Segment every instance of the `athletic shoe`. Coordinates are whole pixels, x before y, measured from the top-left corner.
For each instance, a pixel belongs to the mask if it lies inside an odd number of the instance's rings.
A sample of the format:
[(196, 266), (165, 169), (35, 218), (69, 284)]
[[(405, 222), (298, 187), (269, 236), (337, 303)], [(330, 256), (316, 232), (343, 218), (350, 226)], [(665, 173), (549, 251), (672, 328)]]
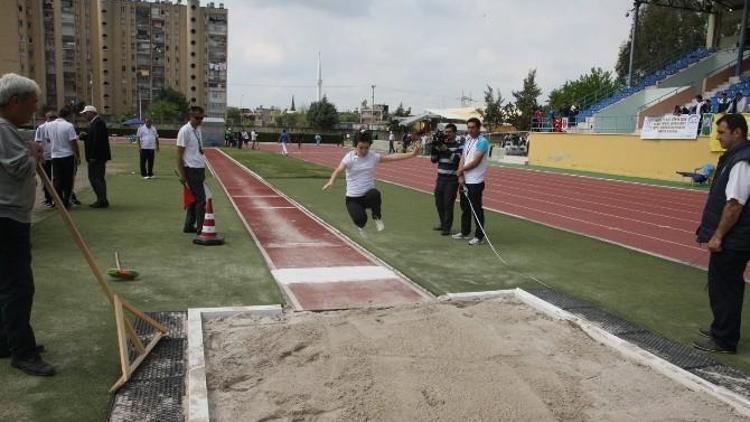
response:
[(441, 235), (444, 236), (449, 236), (451, 234), (450, 231), (441, 231)]
[(453, 239), (458, 240), (470, 239), (470, 235), (465, 235), (459, 232), (460, 233), (455, 233), (452, 237)]
[(10, 362), (12, 367), (19, 369), (29, 375), (38, 376), (52, 376), (56, 374), (55, 368), (51, 365), (43, 360), (38, 356), (22, 360), (18, 359), (14, 359)]
[(442, 226), (438, 225), (434, 226), (433, 225), (433, 230), (436, 231), (442, 231)]
[(144, 176), (142, 177), (144, 180), (148, 180), (150, 178), (148, 176)]
[(185, 226), (183, 229), (183, 233), (197, 233), (197, 229), (194, 227), (189, 226)]
[(693, 342), (693, 347), (697, 349), (709, 352), (721, 353), (730, 354), (736, 354), (736, 347), (732, 348), (722, 346), (716, 343), (714, 339), (708, 339), (704, 340), (700, 340)]
[(157, 177), (155, 175), (151, 175), (150, 177), (149, 175), (149, 179), (154, 179)]
[(374, 222), (376, 226), (378, 232), (382, 232), (385, 228), (384, 221), (383, 223), (382, 219), (374, 219)]
[(83, 204), (75, 197), (72, 197), (71, 199), (71, 203), (76, 206), (79, 206)]
[(359, 227), (357, 227), (358, 232), (360, 236), (364, 239), (367, 239), (368, 237), (366, 233), (363, 228)]
[(48, 208), (53, 208), (54, 206), (54, 204), (50, 201), (44, 201), (42, 204), (43, 207)]
[(484, 239), (483, 238), (481, 239), (475, 237), (471, 239), (468, 244), (472, 246), (476, 245), (480, 245), (484, 243)]
[(713, 336), (710, 328), (699, 328), (698, 331), (700, 335), (706, 338), (710, 338), (709, 339), (713, 338)]

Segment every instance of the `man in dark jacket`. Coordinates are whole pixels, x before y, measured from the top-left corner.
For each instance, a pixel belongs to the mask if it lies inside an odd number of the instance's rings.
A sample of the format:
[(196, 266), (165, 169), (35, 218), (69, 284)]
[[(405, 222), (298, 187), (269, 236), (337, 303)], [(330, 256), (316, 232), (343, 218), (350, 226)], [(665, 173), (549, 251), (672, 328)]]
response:
[(85, 149), (85, 155), (88, 165), (88, 175), (90, 183), (96, 195), (97, 200), (89, 206), (93, 208), (107, 208), (109, 204), (107, 197), (107, 193), (105, 177), (106, 167), (106, 162), (111, 160), (111, 153), (110, 149), (108, 131), (105, 123), (98, 114), (96, 108), (91, 105), (87, 105), (81, 113), (90, 123), (88, 135), (84, 141)]
[(450, 123), (446, 126), (442, 138), (439, 133), (434, 137), (431, 149), (431, 161), (438, 164), (437, 177), (434, 193), (436, 207), (439, 219), (433, 230), (440, 231), (443, 236), (450, 235), (453, 223), (454, 207), (458, 189), (458, 178), (456, 174), (462, 153), (462, 140), (457, 138), (455, 125)]
[(750, 257), (750, 212), (747, 205), (750, 194), (750, 144), (747, 140), (748, 125), (743, 116), (739, 114), (727, 114), (717, 121), (718, 139), (726, 151), (719, 160), (715, 174), (697, 233), (697, 241), (702, 244), (706, 244), (711, 254), (708, 272), (708, 286), (710, 306), (713, 314), (713, 321), (709, 328), (700, 328), (699, 333), (707, 339), (694, 342), (694, 347), (705, 351), (725, 353), (736, 353), (740, 335), (741, 316), (745, 286), (744, 273)]

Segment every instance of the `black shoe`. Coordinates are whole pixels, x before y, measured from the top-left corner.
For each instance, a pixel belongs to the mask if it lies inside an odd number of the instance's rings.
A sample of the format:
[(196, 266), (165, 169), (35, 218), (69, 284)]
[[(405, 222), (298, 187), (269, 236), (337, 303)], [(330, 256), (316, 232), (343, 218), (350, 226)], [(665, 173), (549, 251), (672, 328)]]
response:
[(195, 227), (185, 226), (183, 229), (183, 233), (197, 233), (197, 229)]
[(700, 340), (693, 342), (693, 347), (697, 349), (709, 352), (721, 353), (732, 354), (736, 354), (736, 347), (732, 348), (722, 346), (716, 343), (714, 339), (708, 339), (704, 340)]
[(451, 234), (450, 231), (442, 231), (441, 234), (443, 236), (449, 236)]
[(98, 201), (89, 205), (92, 208), (107, 208), (109, 207), (109, 203), (106, 201)]
[(711, 339), (713, 338), (713, 336), (710, 328), (699, 328), (698, 331), (700, 335), (706, 338)]
[(45, 201), (42, 203), (43, 207), (48, 208), (52, 208), (54, 207), (54, 203), (50, 201)]
[(56, 370), (53, 366), (46, 362), (38, 356), (24, 360), (16, 359), (11, 360), (11, 366), (20, 370), (29, 375), (36, 376), (52, 376), (56, 374)]
[(435, 231), (442, 231), (442, 227), (438, 225), (439, 226), (434, 226), (433, 229)]
[(79, 206), (83, 204), (76, 198), (72, 198), (71, 201), (72, 204), (76, 206)]
[[(0, 359), (3, 359), (11, 357), (11, 355), (10, 350), (2, 348), (4, 349), (0, 349)], [(44, 345), (38, 344), (35, 349), (35, 353), (39, 354), (42, 353), (46, 352), (46, 349)]]

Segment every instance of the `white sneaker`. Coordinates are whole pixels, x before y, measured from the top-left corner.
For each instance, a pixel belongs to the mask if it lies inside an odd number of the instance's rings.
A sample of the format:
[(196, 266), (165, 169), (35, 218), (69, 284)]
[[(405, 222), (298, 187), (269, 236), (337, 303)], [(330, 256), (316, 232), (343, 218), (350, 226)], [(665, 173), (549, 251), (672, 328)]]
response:
[(368, 239), (368, 237), (366, 233), (363, 228), (357, 227), (358, 232), (360, 236), (364, 239)]
[(149, 176), (149, 179), (156, 179), (156, 177), (154, 174), (153, 176)]
[(144, 176), (143, 178), (144, 180), (148, 180), (150, 178), (148, 176)]
[(469, 235), (465, 236), (461, 233), (459, 232), (460, 233), (456, 233), (453, 235), (452, 236), (453, 239), (460, 240), (469, 239)]
[(469, 245), (473, 245), (472, 246), (476, 245), (480, 245), (484, 243), (484, 239), (480, 239), (475, 237), (469, 241)]
[(376, 226), (376, 228), (378, 232), (382, 232), (385, 228), (384, 221), (383, 223), (382, 219), (374, 219), (374, 222)]

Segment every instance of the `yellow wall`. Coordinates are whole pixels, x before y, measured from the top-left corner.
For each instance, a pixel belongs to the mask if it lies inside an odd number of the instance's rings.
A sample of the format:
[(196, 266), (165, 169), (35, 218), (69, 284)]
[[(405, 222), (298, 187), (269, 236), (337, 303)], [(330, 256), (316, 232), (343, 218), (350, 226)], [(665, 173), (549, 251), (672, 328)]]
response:
[(696, 140), (642, 140), (635, 135), (581, 134), (549, 133), (532, 133), (531, 138), (529, 156), (530, 165), (606, 173), (617, 175), (678, 181), (685, 180), (674, 171), (690, 171), (707, 163), (717, 163), (720, 153), (710, 152), (709, 137), (700, 137)]

